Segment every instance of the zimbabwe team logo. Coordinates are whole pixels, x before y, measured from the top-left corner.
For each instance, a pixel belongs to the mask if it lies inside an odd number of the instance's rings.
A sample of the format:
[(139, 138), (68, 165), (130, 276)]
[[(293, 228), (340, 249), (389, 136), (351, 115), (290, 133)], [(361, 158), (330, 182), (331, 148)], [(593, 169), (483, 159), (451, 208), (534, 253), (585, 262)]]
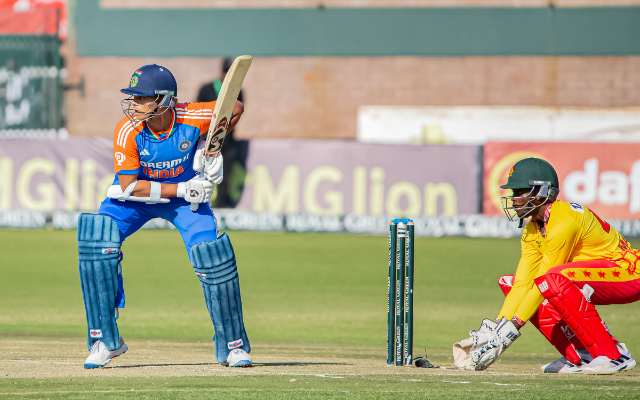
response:
[(134, 75), (131, 79), (130, 85), (132, 88), (136, 86), (138, 82), (138, 76)]

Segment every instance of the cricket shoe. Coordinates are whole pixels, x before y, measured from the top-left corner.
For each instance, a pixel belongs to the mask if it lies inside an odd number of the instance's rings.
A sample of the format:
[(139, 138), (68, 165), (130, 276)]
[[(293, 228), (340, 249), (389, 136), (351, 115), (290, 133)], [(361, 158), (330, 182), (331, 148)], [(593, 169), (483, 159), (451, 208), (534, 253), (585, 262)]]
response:
[(107, 348), (102, 341), (99, 340), (93, 343), (90, 354), (86, 360), (84, 366), (87, 369), (101, 367), (106, 365), (114, 358), (124, 353), (128, 350), (128, 346), (124, 342), (121, 336), (119, 340), (119, 345), (118, 349), (112, 351)]
[(544, 373), (565, 373), (570, 374), (583, 372), (584, 366), (594, 359), (593, 358), (586, 349), (581, 349), (576, 351), (581, 359), (581, 363), (577, 365), (572, 363), (565, 358), (567, 357), (562, 357), (548, 364), (542, 366), (541, 369)]
[(636, 365), (636, 361), (632, 357), (629, 351), (624, 343), (616, 344), (622, 356), (616, 360), (612, 360), (604, 356), (600, 356), (593, 359), (589, 364), (584, 367), (583, 372), (590, 374), (613, 374), (620, 371), (633, 369)]
[(230, 367), (252, 367), (252, 360), (250, 356), (247, 352), (240, 348), (237, 348), (230, 351), (227, 360), (223, 365)]

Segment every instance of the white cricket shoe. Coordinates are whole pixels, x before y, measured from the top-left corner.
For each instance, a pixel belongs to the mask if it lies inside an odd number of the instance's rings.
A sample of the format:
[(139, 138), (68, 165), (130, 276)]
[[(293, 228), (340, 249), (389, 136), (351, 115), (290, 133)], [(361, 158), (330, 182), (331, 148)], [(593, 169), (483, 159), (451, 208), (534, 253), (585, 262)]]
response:
[(624, 370), (630, 370), (636, 366), (636, 362), (632, 357), (629, 351), (624, 343), (619, 343), (617, 346), (621, 354), (620, 358), (616, 360), (612, 360), (604, 356), (597, 357), (582, 369), (585, 373), (596, 374), (612, 374)]
[(552, 362), (542, 366), (541, 369), (544, 373), (565, 373), (570, 374), (577, 373), (581, 373), (583, 369), (583, 364), (577, 365), (570, 362), (564, 357), (562, 357)]
[(106, 365), (114, 358), (124, 353), (128, 350), (128, 347), (120, 336), (119, 342), (119, 346), (117, 350), (112, 351), (106, 348), (103, 342), (99, 340), (93, 343), (90, 354), (86, 360), (84, 366), (86, 369), (101, 367)]
[(562, 357), (548, 364), (542, 366), (541, 369), (544, 373), (565, 373), (570, 374), (577, 373), (581, 373), (586, 365), (593, 360), (593, 358), (586, 349), (581, 349), (576, 351), (581, 359), (581, 363), (576, 365), (567, 360), (566, 357)]
[(252, 360), (250, 356), (247, 352), (240, 348), (237, 348), (230, 351), (227, 360), (223, 365), (230, 367), (252, 367)]

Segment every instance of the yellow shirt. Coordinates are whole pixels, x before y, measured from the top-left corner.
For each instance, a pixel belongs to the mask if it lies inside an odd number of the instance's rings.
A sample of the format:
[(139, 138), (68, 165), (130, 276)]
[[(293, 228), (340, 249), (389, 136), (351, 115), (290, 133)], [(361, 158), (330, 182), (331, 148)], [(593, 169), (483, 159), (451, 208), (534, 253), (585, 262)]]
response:
[(587, 208), (575, 203), (556, 201), (552, 204), (546, 228), (546, 236), (542, 236), (538, 223), (532, 220), (524, 227), (521, 239), (521, 256), (515, 276), (513, 287), (504, 302), (498, 318), (505, 316), (510, 319), (514, 315), (523, 321), (528, 321), (534, 314), (544, 299), (534, 282), (535, 278), (543, 275), (551, 268), (571, 262), (598, 260), (610, 260), (626, 270), (626, 275), (634, 279), (638, 277), (635, 270), (640, 256), (640, 252), (630, 247), (629, 243), (612, 227)]

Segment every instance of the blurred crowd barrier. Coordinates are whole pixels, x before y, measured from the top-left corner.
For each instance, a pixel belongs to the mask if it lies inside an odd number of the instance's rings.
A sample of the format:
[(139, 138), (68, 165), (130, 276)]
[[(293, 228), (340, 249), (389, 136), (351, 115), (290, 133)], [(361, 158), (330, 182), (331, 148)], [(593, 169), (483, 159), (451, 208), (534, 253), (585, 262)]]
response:
[[(592, 209), (619, 229), (626, 237), (640, 236), (640, 143), (490, 142), (483, 146), (417, 145), (366, 144), (352, 141), (310, 140), (253, 140), (248, 143), (246, 169), (239, 167), (230, 175), (230, 192), (240, 200), (236, 208), (215, 210), (221, 228), (265, 231), (332, 232), (386, 234), (390, 218), (405, 217), (416, 220), (418, 236), (464, 235), (469, 236), (508, 237), (519, 235), (517, 224), (509, 223), (502, 213), (499, 197), (507, 193), (498, 187), (506, 181), (510, 167), (521, 158), (533, 156), (548, 159), (559, 173), (561, 191), (560, 200), (580, 203)], [(74, 229), (79, 212), (96, 212), (114, 178), (111, 140), (98, 138), (71, 138), (67, 140), (27, 140), (5, 139), (0, 147), (0, 227)], [(165, 221), (155, 220), (148, 224), (148, 228), (171, 228)]]
[(0, 35), (0, 137), (47, 137), (56, 138), (66, 136), (66, 131), (63, 127), (62, 105), (63, 101), (63, 88), (62, 79), (65, 73), (61, 66), (61, 61), (59, 53), (60, 41), (56, 35), (20, 35), (4, 36)]
[(364, 143), (409, 144), (451, 144), (474, 145), (483, 144), (489, 141), (518, 141), (555, 142), (565, 141), (606, 142), (640, 142), (640, 107), (595, 108), (522, 106), (363, 106), (358, 109), (357, 140)]

